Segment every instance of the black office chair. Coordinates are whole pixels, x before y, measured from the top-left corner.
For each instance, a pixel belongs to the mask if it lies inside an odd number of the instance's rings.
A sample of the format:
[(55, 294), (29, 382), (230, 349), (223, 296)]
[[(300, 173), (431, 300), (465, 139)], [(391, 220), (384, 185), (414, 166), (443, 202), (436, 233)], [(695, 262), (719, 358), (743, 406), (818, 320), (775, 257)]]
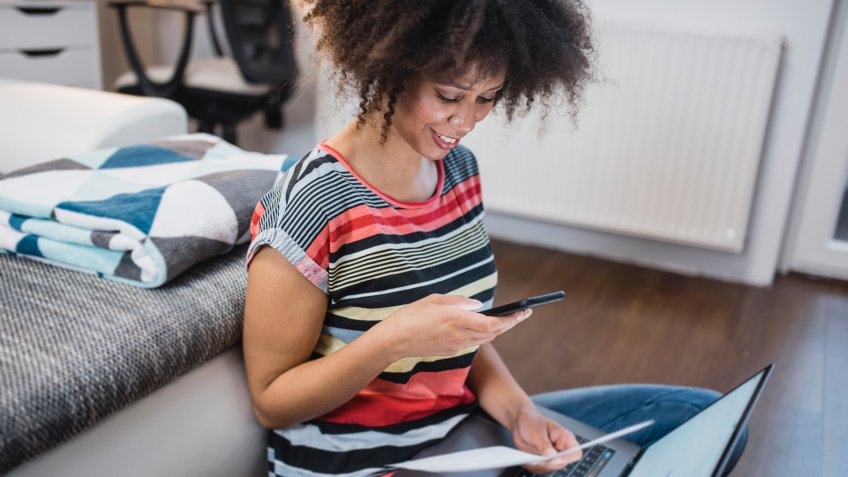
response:
[[(236, 124), (258, 112), (264, 112), (267, 127), (279, 129), (283, 124), (282, 106), (293, 93), (297, 72), (293, 48), (293, 28), (291, 11), (287, 0), (218, 0), (225, 31), (232, 57), (224, 56), (214, 25), (212, 0), (204, 1), (215, 58), (190, 60), (194, 18), (204, 10), (199, 7), (153, 0), (127, 0), (109, 3), (117, 12), (120, 24), (122, 42), (132, 70), (116, 80), (116, 91), (131, 94), (164, 97), (174, 100), (184, 106), (190, 116), (197, 119), (199, 131), (216, 134), (220, 125), (221, 137), (232, 143), (236, 143)], [(145, 67), (136, 51), (128, 21), (128, 9), (132, 7), (159, 8), (183, 13), (185, 22), (184, 33), (177, 62), (174, 66), (164, 65)]]

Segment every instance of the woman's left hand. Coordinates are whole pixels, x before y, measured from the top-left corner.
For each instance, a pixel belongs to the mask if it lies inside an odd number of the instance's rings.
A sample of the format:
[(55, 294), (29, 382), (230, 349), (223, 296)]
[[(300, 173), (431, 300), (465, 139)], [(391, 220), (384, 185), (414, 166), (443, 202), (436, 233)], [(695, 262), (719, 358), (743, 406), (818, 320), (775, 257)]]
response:
[[(517, 448), (523, 451), (540, 455), (552, 455), (565, 449), (579, 445), (574, 435), (569, 431), (554, 421), (542, 415), (535, 406), (529, 406), (518, 414), (513, 430), (513, 437)], [(582, 458), (582, 451), (577, 452), (535, 464), (523, 466), (528, 470), (535, 473), (546, 473), (555, 471), (563, 468), (569, 464)]]

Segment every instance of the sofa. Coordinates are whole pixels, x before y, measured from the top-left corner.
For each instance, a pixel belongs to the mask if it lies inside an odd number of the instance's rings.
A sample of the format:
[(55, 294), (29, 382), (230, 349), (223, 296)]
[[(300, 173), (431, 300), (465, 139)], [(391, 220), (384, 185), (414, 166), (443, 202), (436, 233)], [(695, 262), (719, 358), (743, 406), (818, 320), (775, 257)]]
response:
[[(243, 262), (244, 246), (232, 251), (191, 268), (162, 288), (149, 291), (21, 257), (0, 255), (0, 395), (3, 428), (0, 432), (0, 472), (12, 477), (59, 476), (243, 476), (264, 474), (266, 431), (255, 421), (246, 385), (239, 341), (246, 279)], [(174, 102), (76, 88), (0, 79), (0, 174), (48, 160), (95, 149), (142, 143), (188, 131), (186, 112)]]

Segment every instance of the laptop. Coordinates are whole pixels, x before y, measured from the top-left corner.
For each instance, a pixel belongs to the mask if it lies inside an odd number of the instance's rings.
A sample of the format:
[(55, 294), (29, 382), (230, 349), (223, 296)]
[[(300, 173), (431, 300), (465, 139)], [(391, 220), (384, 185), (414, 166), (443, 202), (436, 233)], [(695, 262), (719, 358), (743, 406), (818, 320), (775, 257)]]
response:
[[(718, 477), (722, 475), (744, 426), (773, 369), (772, 363), (727, 393), (656, 442), (646, 448), (642, 448), (621, 438), (612, 440), (584, 450), (582, 459), (559, 471), (542, 475), (554, 477)], [(475, 413), (439, 443), (419, 454), (416, 459), (483, 447), (501, 445), (515, 447), (509, 431), (481, 413)], [(513, 468), (442, 474), (399, 469), (395, 477), (430, 476), (439, 475), (455, 477), (534, 477), (538, 475), (519, 467)], [(603, 436), (604, 432), (548, 409), (540, 408), (541, 412), (573, 432), (581, 443)]]

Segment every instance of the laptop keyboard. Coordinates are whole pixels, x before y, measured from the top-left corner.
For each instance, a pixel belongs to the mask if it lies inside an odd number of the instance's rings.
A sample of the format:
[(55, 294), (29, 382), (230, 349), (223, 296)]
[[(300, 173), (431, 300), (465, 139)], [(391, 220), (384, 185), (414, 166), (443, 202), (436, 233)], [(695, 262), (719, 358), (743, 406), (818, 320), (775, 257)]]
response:
[[(601, 470), (612, 457), (615, 452), (615, 450), (600, 444), (584, 450), (583, 456), (581, 460), (570, 464), (561, 470), (545, 474), (538, 474), (522, 469), (515, 477), (595, 477), (599, 475)], [(581, 436), (575, 436), (581, 445), (589, 440)]]

